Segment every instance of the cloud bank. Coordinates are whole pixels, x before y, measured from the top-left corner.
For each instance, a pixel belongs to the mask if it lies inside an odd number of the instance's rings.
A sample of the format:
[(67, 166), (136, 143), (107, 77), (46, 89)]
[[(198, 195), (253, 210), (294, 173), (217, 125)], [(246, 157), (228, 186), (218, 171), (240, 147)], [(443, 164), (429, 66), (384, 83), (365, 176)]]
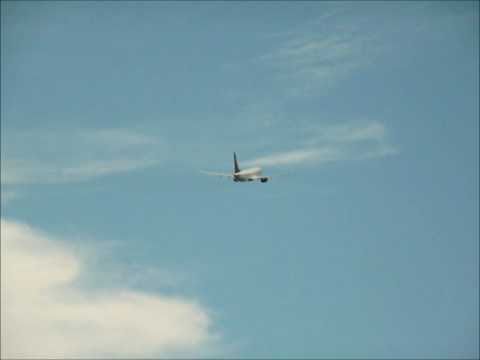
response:
[(384, 125), (378, 122), (370, 122), (361, 125), (345, 124), (341, 125), (318, 127), (309, 129), (310, 135), (305, 139), (298, 148), (292, 150), (276, 152), (264, 156), (249, 160), (245, 162), (245, 166), (283, 166), (306, 165), (317, 165), (331, 162), (351, 160), (361, 160), (384, 157), (397, 154), (398, 150), (392, 145), (388, 143)]
[(79, 256), (61, 242), (44, 233), (18, 222), (1, 219), (1, 251), (2, 269), (1, 294), (2, 298), (1, 319), (1, 358), (62, 358), (114, 358), (196, 356), (212, 349), (219, 338), (212, 330), (211, 317), (204, 307), (190, 299), (138, 292), (124, 288), (106, 291), (83, 289), (74, 284), (85, 270), (85, 264)]

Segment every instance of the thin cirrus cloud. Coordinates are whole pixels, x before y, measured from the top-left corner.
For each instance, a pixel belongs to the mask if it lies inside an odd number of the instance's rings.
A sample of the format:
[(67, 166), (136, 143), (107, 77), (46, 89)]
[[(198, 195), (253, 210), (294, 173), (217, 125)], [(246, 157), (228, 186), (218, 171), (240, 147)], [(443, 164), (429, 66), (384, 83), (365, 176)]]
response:
[(125, 288), (103, 291), (81, 288), (75, 282), (88, 270), (79, 255), (60, 241), (47, 234), (16, 221), (1, 219), (2, 254), (2, 260), (1, 357), (6, 358), (30, 359), (41, 358), (105, 358), (128, 357), (174, 357), (213, 353), (220, 336), (212, 330), (212, 319), (208, 311), (196, 301), (178, 296), (167, 296), (157, 293), (150, 294)]
[(283, 152), (279, 152), (249, 160), (245, 162), (245, 166), (286, 166), (304, 164), (315, 164), (333, 161), (339, 159), (340, 155), (335, 149), (327, 148), (307, 148), (305, 149), (299, 149)]
[(407, 55), (412, 53), (411, 43), (417, 38), (433, 40), (438, 37), (438, 33), (449, 27), (456, 27), (461, 23), (467, 23), (472, 20), (472, 12), (469, 7), (459, 7), (454, 11), (441, 11), (441, 6), (427, 2), (412, 2), (407, 5), (391, 3), (362, 4), (346, 2), (326, 2), (321, 5), (323, 13), (315, 19), (299, 24), (291, 29), (270, 37), (277, 43), (255, 58), (255, 62), (274, 70), (279, 78), (288, 82), (287, 88), (291, 95), (305, 95), (332, 87), (355, 72), (360, 71), (383, 59), (397, 60), (390, 55), (401, 47)]
[(347, 124), (318, 127), (309, 129), (310, 136), (305, 139), (293, 150), (275, 152), (271, 154), (249, 160), (245, 162), (245, 166), (275, 166), (318, 165), (332, 162), (354, 160), (363, 160), (384, 157), (397, 154), (399, 150), (388, 142), (387, 134), (384, 125), (379, 122), (370, 122), (359, 125)]
[(314, 89), (327, 88), (354, 71), (372, 63), (378, 54), (381, 48), (379, 35), (370, 30), (359, 21), (352, 19), (345, 23), (345, 16), (349, 13), (342, 7), (328, 11), (316, 21), (280, 36), (280, 40), (277, 45), (265, 53), (256, 58), (257, 63), (263, 64), (275, 70), (279, 78), (290, 82), (288, 89), (294, 94), (305, 94)]
[(166, 148), (164, 143), (157, 138), (137, 132), (124, 129), (100, 129), (102, 130), (61, 131), (55, 133), (42, 131), (14, 132), (7, 137), (2, 145), (2, 185), (63, 183), (87, 181), (97, 177), (126, 172), (142, 169), (158, 165), (163, 159)]

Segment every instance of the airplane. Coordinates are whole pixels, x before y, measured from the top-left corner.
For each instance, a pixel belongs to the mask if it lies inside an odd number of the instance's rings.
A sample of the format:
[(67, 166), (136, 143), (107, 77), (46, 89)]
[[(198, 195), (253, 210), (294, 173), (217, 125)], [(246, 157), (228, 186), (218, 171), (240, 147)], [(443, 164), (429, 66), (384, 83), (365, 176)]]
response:
[(263, 183), (267, 182), (271, 177), (261, 175), (262, 171), (261, 167), (255, 167), (241, 170), (238, 163), (235, 151), (234, 154), (234, 170), (231, 174), (223, 173), (208, 172), (204, 171), (203, 173), (209, 175), (227, 177), (231, 178), (235, 182), (243, 182), (260, 181)]

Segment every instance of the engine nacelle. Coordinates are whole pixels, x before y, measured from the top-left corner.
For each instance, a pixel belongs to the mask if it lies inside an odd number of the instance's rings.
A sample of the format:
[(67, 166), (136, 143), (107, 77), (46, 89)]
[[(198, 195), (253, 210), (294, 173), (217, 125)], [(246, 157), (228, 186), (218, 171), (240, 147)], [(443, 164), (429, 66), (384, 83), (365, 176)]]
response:
[(261, 181), (262, 183), (266, 183), (268, 180), (268, 178), (262, 178)]

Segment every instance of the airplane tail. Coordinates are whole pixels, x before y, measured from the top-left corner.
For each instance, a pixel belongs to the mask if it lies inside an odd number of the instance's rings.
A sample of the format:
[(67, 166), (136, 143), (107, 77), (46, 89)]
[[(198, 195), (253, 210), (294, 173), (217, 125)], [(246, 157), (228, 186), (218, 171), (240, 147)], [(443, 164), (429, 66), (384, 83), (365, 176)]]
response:
[(234, 151), (234, 172), (236, 173), (240, 171), (240, 170), (237, 160), (236, 154)]

